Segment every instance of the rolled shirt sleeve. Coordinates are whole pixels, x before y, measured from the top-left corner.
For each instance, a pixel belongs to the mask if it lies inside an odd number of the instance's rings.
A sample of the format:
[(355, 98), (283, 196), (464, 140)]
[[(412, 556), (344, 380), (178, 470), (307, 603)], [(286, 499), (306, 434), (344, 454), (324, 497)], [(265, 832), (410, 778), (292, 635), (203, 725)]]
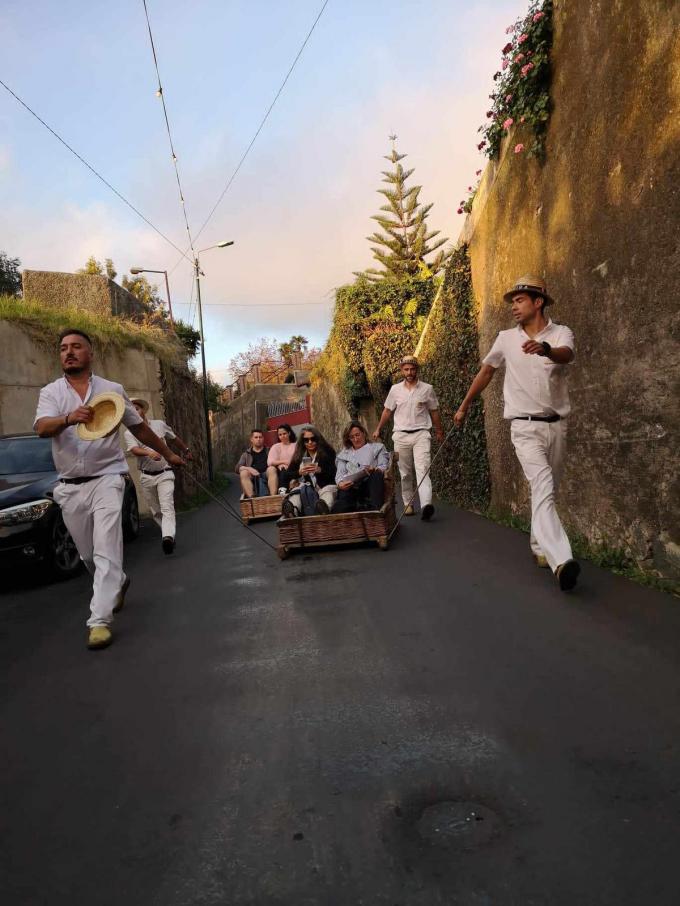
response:
[(172, 429), (167, 423), (163, 422), (161, 423), (163, 431), (163, 437), (167, 437), (173, 440), (177, 437)]
[(377, 455), (377, 461), (376, 465), (379, 470), (385, 471), (389, 465), (389, 461), (390, 455), (388, 451), (385, 446), (381, 443), (380, 449)]
[(574, 356), (569, 364), (573, 363), (575, 359), (575, 341), (573, 331), (568, 327), (564, 325), (561, 325), (559, 338), (558, 347), (566, 347), (570, 348)]
[(394, 390), (394, 385), (390, 390), (384, 403), (384, 407), (392, 411), (396, 410), (397, 405), (396, 394)]
[(40, 419), (47, 417), (55, 417), (67, 414), (61, 411), (57, 400), (52, 391), (52, 385), (45, 385), (40, 391), (36, 412), (33, 425), (35, 431), (37, 423)]
[(482, 363), (496, 369), (500, 367), (505, 361), (505, 355), (501, 336), (499, 333), (491, 349), (483, 359)]
[(439, 409), (439, 405), (438, 400), (433, 388), (430, 386), (427, 394), (426, 401), (427, 407), (429, 411), (431, 411)]

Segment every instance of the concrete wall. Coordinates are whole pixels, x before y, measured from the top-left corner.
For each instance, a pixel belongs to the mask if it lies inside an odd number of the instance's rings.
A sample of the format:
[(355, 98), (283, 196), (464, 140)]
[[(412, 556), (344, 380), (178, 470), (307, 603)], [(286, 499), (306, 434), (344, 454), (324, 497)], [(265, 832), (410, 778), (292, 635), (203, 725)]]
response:
[(267, 414), (267, 407), (270, 402), (282, 402), (286, 401), (297, 402), (304, 401), (309, 391), (306, 387), (298, 388), (291, 384), (275, 385), (265, 384), (252, 387), (228, 405), (226, 412), (215, 414), (213, 418), (213, 441), (215, 464), (223, 467), (228, 471), (232, 471), (243, 450), (247, 447), (250, 433), (254, 427), (258, 427), (264, 430)]
[(129, 292), (105, 276), (24, 270), (22, 274), (23, 294), (27, 298), (60, 308), (75, 307), (103, 315), (115, 315), (134, 318), (143, 316), (144, 309), (140, 302)]
[[(200, 387), (190, 375), (171, 369), (165, 369), (162, 386), (160, 362), (153, 354), (137, 349), (118, 349), (109, 345), (105, 350), (95, 343), (94, 371), (105, 378), (122, 383), (129, 396), (146, 398), (150, 403), (150, 418), (164, 418), (191, 446), (197, 461), (198, 475), (205, 471), (205, 439), (202, 430), (202, 400)], [(0, 361), (0, 434), (31, 431), (41, 387), (59, 377), (62, 373), (56, 348), (49, 347), (12, 322), (0, 321), (0, 348), (4, 349)], [(138, 485), (138, 468), (134, 457), (129, 455), (130, 473)], [(140, 510), (146, 512), (144, 499), (138, 486)], [(193, 489), (187, 485), (187, 491), (193, 494)]]
[[(469, 240), (474, 291), (480, 305), (480, 353), (486, 353), (498, 331), (512, 325), (501, 295), (521, 273), (532, 271), (544, 275), (557, 302), (549, 314), (574, 329), (578, 359), (571, 371), (570, 453), (559, 506), (568, 523), (592, 540), (627, 548), (640, 561), (670, 573), (680, 573), (679, 465), (680, 327), (677, 286), (680, 275), (680, 4), (659, 0), (639, 0), (635, 3), (559, 0), (555, 4), (553, 109), (544, 166), (511, 152), (522, 132), (511, 135), (500, 161), (488, 167), (462, 238)], [(501, 380), (496, 380), (486, 395), (486, 427), (493, 488), (493, 504), (497, 509), (526, 511), (527, 492), (501, 416)]]

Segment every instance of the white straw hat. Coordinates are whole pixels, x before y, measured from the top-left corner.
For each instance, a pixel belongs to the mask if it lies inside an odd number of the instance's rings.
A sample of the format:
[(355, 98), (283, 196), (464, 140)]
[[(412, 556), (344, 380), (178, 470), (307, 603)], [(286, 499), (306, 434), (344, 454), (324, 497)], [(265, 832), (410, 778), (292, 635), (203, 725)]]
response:
[(87, 423), (79, 423), (76, 430), (79, 438), (88, 441), (98, 440), (114, 432), (121, 423), (125, 410), (125, 403), (123, 398), (120, 394), (113, 392), (103, 392), (90, 399), (86, 404), (94, 409), (93, 419)]

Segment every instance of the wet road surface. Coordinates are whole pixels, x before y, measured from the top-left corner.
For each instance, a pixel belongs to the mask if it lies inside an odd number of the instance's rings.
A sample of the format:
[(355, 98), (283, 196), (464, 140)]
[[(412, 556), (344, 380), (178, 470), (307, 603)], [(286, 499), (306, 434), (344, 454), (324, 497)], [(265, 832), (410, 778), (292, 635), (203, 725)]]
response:
[[(680, 673), (680, 602), (585, 564), (579, 591), (565, 596), (530, 559), (526, 536), (453, 508), (439, 507), (432, 524), (407, 519), (388, 553), (372, 548), (295, 555), (283, 563), (213, 504), (180, 517), (177, 554), (164, 558), (153, 527), (125, 549), (132, 585), (111, 649), (90, 653), (84, 646), (89, 580), (25, 588), (15, 580), (0, 598), (5, 689), (2, 705), (2, 840), (0, 900), (5, 906), (213, 906), (346, 906), (384, 904), (391, 906), (674, 905), (680, 902)], [(275, 524), (259, 523), (258, 531), (274, 541)]]

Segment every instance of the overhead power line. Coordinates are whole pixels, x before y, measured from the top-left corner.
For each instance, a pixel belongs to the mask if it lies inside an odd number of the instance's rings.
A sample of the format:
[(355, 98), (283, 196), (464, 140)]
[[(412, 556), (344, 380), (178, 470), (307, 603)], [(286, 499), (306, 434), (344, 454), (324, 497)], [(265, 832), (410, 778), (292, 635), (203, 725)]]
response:
[(0, 78), (0, 84), (11, 95), (65, 147), (138, 216), (171, 246), (179, 252), (183, 258), (188, 258), (185, 251), (183, 251), (168, 237), (158, 228), (122, 194), (49, 125)]
[[(307, 44), (330, 0), (325, 0), (322, 5), (311, 27), (299, 49), (287, 73), (253, 136), (228, 180), (225, 187), (195, 236), (195, 241), (200, 236), (233, 183), (237, 175), (256, 141), (273, 109), (284, 89)], [(181, 261), (180, 258), (173, 267), (173, 271)], [(185, 252), (182, 257), (187, 257)]]
[[(327, 305), (327, 302), (304, 302), (300, 303), (296, 302), (286, 303), (213, 303), (202, 302), (203, 307), (208, 306), (233, 307), (249, 308), (254, 307), (291, 307)], [(174, 305), (189, 305), (192, 303), (180, 302), (173, 302)]]
[(161, 100), (174, 169), (178, 188), (180, 201), (189, 244), (189, 248), (192, 252), (192, 259), (195, 258), (193, 243), (186, 209), (184, 193), (182, 187), (179, 172), (178, 161), (174, 146), (165, 99), (165, 95), (160, 75), (156, 50), (149, 18), (148, 9), (146, 0), (142, 0), (146, 19), (149, 37), (158, 83), (157, 94)]

